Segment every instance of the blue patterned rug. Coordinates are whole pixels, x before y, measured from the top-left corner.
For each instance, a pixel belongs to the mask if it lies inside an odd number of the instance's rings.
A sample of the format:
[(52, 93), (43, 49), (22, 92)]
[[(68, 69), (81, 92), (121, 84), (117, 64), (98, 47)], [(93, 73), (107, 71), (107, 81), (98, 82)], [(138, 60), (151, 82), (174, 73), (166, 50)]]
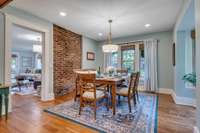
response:
[(120, 103), (121, 104), (117, 105), (116, 111), (117, 111), (115, 116), (112, 115), (112, 109), (108, 110), (107, 112), (106, 107), (101, 107), (97, 109), (97, 118), (95, 121), (92, 108), (88, 107), (83, 108), (81, 115), (78, 115), (79, 106), (79, 102), (70, 101), (45, 109), (45, 111), (54, 115), (61, 117), (65, 119), (70, 120), (88, 127), (100, 132), (113, 133), (157, 133), (157, 114), (158, 98), (156, 94), (142, 93), (138, 96), (140, 97), (140, 102), (136, 107), (132, 106), (132, 112), (134, 113), (129, 114), (127, 100), (128, 99), (122, 98)]

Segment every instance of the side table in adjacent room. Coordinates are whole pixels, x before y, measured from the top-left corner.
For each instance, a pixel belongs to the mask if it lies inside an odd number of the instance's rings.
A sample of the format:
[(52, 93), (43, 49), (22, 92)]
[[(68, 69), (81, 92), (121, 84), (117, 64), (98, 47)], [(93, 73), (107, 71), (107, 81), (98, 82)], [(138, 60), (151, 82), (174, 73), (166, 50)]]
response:
[[(7, 121), (8, 115), (8, 108), (9, 104), (8, 106), (9, 102), (9, 86), (7, 85), (0, 85), (0, 118), (2, 115), (2, 111), (3, 103), (5, 106), (5, 115)], [(4, 101), (4, 103), (2, 102)]]

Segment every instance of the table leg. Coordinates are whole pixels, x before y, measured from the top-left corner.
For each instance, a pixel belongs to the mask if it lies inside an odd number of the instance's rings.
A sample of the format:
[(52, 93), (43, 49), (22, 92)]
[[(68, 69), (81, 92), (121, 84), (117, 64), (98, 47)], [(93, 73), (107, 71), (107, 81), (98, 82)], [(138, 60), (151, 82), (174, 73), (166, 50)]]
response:
[(0, 93), (0, 119), (2, 115), (2, 95)]
[(5, 94), (5, 111), (6, 121), (8, 117), (8, 105), (9, 99), (8, 98), (8, 94)]
[(115, 115), (116, 111), (116, 88), (117, 90), (116, 86), (117, 88), (116, 84), (112, 84), (112, 103), (113, 111), (113, 115)]

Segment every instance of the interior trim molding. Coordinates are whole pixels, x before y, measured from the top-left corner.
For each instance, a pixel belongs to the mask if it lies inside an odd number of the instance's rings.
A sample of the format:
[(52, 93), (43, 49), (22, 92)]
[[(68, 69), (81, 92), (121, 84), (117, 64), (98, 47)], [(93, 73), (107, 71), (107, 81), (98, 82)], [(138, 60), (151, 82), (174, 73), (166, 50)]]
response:
[(177, 96), (174, 90), (169, 88), (159, 88), (159, 89), (158, 93), (163, 94), (171, 95), (175, 103), (179, 105), (183, 105), (196, 107), (196, 100), (193, 98), (183, 97)]
[(10, 84), (11, 82), (10, 78), (11, 72), (10, 64), (11, 56), (11, 44), (12, 44), (11, 40), (12, 25), (15, 24), (16, 24), (23, 27), (38, 31), (43, 33), (44, 37), (44, 44), (42, 45), (43, 53), (42, 51), (42, 56), (44, 57), (42, 61), (43, 67), (45, 69), (42, 69), (42, 81), (41, 96), (41, 100), (44, 101), (48, 101), (54, 99), (53, 86), (53, 60), (52, 56), (50, 52), (51, 52), (53, 48), (53, 44), (51, 40), (51, 37), (53, 33), (51, 31), (53, 27), (51, 27), (51, 29), (47, 27), (30, 21), (10, 14), (6, 14), (5, 12), (5, 65), (4, 80), (5, 84)]
[(172, 95), (173, 91), (173, 89), (169, 88), (159, 88), (159, 89), (158, 93), (163, 94), (165, 94)]
[(190, 106), (196, 107), (196, 100), (192, 98), (184, 97), (177, 96), (175, 92), (173, 91), (172, 95), (171, 93), (173, 99), (176, 104)]
[(194, 126), (194, 130), (193, 133), (200, 133), (199, 128), (196, 126)]

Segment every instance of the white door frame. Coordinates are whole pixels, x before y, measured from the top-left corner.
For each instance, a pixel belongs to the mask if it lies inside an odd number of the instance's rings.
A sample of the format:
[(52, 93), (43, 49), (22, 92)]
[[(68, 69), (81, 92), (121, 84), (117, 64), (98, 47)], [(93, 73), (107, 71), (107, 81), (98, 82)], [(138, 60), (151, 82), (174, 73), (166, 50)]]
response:
[(44, 41), (42, 50), (42, 62), (43, 66), (42, 71), (42, 79), (41, 96), (41, 100), (44, 101), (52, 100), (54, 99), (53, 86), (53, 60), (51, 56), (51, 52), (53, 52), (52, 48), (52, 44), (50, 42), (50, 38), (52, 34), (48, 28), (40, 25), (34, 24), (33, 23), (28, 21), (14, 16), (9, 14), (5, 14), (5, 76), (4, 78), (5, 84), (10, 84), (11, 82), (11, 59), (11, 55), (12, 37), (11, 39), (12, 31), (12, 25), (14, 24), (30, 29), (41, 32), (44, 34)]

